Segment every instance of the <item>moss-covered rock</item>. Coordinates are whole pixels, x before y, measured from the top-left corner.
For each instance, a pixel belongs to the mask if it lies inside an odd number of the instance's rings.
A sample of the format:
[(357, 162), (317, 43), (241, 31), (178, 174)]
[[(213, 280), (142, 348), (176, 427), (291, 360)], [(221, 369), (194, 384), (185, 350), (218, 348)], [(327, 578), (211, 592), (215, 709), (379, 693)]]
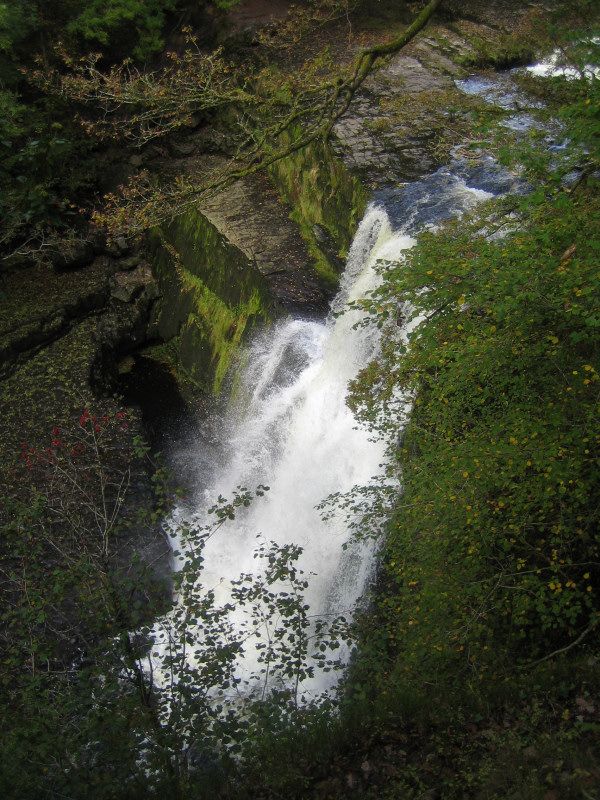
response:
[(159, 231), (153, 232), (154, 268), (162, 293), (155, 324), (156, 334), (164, 341), (174, 340), (177, 366), (196, 384), (218, 393), (236, 350), (246, 332), (257, 323), (267, 321), (271, 316), (273, 302), (264, 278), (242, 252), (224, 239), (215, 227), (198, 210), (190, 210)]
[(353, 235), (367, 202), (367, 191), (358, 179), (350, 173), (342, 161), (336, 157), (329, 146), (322, 142), (317, 142), (274, 164), (271, 170), (272, 176), (283, 197), (292, 207), (291, 218), (299, 227), (313, 261), (313, 265), (320, 279), (329, 290), (336, 288)]

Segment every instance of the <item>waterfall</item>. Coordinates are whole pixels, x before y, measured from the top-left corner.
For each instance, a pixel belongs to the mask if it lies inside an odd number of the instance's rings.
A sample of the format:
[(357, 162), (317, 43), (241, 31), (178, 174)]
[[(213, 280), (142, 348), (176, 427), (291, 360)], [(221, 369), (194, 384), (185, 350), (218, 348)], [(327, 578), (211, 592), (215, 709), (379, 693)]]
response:
[[(387, 443), (375, 440), (358, 424), (346, 404), (347, 384), (377, 354), (380, 333), (375, 325), (355, 327), (364, 312), (354, 308), (339, 314), (351, 302), (367, 295), (381, 280), (377, 262), (398, 262), (415, 241), (411, 234), (443, 217), (462, 212), (490, 194), (466, 186), (464, 179), (453, 174), (437, 172), (427, 180), (411, 185), (410, 207), (405, 210), (403, 223), (394, 227), (383, 203), (371, 204), (361, 222), (350, 250), (338, 295), (326, 320), (284, 319), (255, 336), (246, 348), (243, 368), (233, 403), (217, 418), (213, 438), (219, 439), (206, 458), (203, 441), (191, 445), (185, 459), (187, 470), (197, 474), (197, 489), (173, 517), (177, 521), (193, 518), (201, 522), (208, 521), (207, 510), (220, 494), (228, 498), (238, 486), (269, 485), (270, 491), (237, 514), (235, 519), (207, 541), (201, 583), (213, 590), (219, 605), (231, 600), (231, 581), (258, 568), (253, 555), (258, 535), (282, 545), (293, 543), (303, 548), (300, 565), (310, 580), (305, 597), (312, 615), (352, 613), (367, 584), (374, 562), (372, 542), (356, 543), (344, 549), (348, 536), (347, 521), (341, 513), (324, 520), (316, 507), (331, 493), (349, 491), (356, 485), (366, 486), (381, 472)], [(257, 654), (248, 643), (240, 667), (240, 675), (256, 668)], [(308, 690), (318, 693), (336, 682), (329, 676), (317, 675)], [(245, 611), (233, 610), (229, 615), (234, 629), (243, 629)]]

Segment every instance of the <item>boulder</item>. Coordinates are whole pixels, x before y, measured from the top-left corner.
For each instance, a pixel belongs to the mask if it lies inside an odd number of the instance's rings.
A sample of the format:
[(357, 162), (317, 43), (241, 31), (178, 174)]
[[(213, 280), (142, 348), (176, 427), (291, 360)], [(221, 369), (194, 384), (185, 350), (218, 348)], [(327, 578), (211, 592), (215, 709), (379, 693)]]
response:
[(95, 256), (95, 250), (92, 241), (83, 239), (61, 244), (61, 250), (55, 252), (51, 257), (53, 267), (58, 271), (79, 269), (91, 263)]
[(137, 297), (147, 288), (149, 289), (154, 282), (153, 276), (150, 267), (146, 264), (140, 264), (138, 267), (130, 271), (119, 272), (114, 275), (111, 282), (111, 297), (123, 303), (130, 303)]
[(124, 236), (119, 236), (114, 239), (108, 241), (106, 245), (105, 250), (108, 254), (116, 258), (120, 258), (128, 254), (132, 249), (130, 244)]
[(125, 272), (130, 271), (136, 268), (141, 263), (142, 259), (141, 255), (135, 254), (129, 257), (119, 260), (116, 265), (118, 272)]

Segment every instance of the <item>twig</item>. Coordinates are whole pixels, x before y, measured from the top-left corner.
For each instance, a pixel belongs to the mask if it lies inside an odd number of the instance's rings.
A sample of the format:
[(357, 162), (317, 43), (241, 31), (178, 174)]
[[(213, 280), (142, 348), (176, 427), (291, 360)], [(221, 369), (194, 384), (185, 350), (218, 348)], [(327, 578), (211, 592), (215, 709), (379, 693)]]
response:
[(552, 652), (541, 658), (535, 661), (522, 665), (521, 669), (531, 668), (540, 664), (558, 655), (568, 652), (576, 646), (597, 626), (600, 621), (600, 616), (597, 616), (577, 638), (569, 644)]

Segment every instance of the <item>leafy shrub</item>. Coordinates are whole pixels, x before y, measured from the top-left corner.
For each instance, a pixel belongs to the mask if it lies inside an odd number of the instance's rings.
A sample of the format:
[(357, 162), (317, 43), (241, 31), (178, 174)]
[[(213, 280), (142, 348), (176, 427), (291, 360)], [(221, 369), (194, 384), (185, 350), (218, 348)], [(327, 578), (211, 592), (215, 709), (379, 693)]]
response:
[[(448, 223), (441, 231), (424, 233), (403, 264), (388, 265), (383, 286), (367, 304), (380, 326), (398, 318), (398, 304), (425, 318), (405, 348), (390, 334), (379, 357), (353, 385), (350, 403), (372, 428), (398, 435), (407, 420), (399, 390), (415, 399), (394, 467), (404, 487), (389, 529), (386, 547), (387, 573), (392, 585), (383, 602), (390, 641), (398, 646), (398, 669), (416, 677), (442, 681), (469, 673), (478, 682), (584, 640), (599, 622), (600, 552), (598, 497), (597, 430), (600, 343), (597, 298), (600, 288), (597, 265), (600, 246), (598, 181), (592, 174), (598, 155), (596, 81), (574, 83), (574, 102), (561, 113), (572, 135), (571, 153), (538, 189), (525, 198), (494, 201), (471, 217)], [(564, 183), (564, 173), (578, 162), (583, 173), (578, 184)], [(550, 164), (531, 151), (529, 165), (539, 178), (541, 164)]]

